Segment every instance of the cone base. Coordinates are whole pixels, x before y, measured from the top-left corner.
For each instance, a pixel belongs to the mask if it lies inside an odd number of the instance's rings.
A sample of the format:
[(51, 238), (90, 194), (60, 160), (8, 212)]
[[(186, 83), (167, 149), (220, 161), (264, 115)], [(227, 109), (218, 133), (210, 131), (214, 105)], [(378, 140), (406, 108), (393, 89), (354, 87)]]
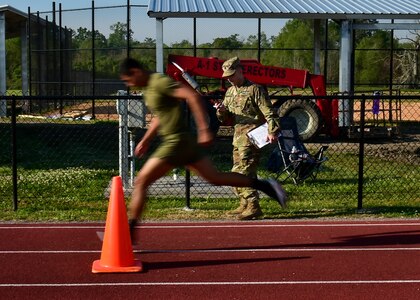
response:
[(142, 261), (134, 260), (134, 265), (132, 266), (122, 267), (108, 266), (104, 266), (102, 265), (100, 260), (96, 260), (93, 262), (92, 269), (92, 273), (117, 273), (136, 272), (140, 272), (143, 270), (143, 266), (141, 262)]

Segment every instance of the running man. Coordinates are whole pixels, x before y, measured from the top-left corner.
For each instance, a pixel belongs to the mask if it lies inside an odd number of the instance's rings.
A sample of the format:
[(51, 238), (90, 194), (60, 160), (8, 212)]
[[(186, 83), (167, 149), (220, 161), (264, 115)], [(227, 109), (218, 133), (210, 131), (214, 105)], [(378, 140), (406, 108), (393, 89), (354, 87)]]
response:
[[(233, 172), (219, 172), (213, 165), (209, 158), (205, 156), (202, 147), (208, 146), (213, 142), (214, 136), (207, 122), (207, 115), (200, 95), (190, 87), (174, 80), (167, 76), (159, 73), (154, 73), (148, 70), (138, 61), (129, 57), (120, 64), (120, 78), (129, 87), (143, 87), (143, 99), (146, 105), (153, 115), (149, 128), (135, 148), (134, 155), (140, 157), (146, 153), (153, 138), (159, 133), (162, 142), (146, 162), (136, 176), (135, 182), (129, 209), (129, 218), (131, 238), (134, 243), (134, 229), (144, 210), (147, 197), (147, 190), (150, 185), (176, 167), (186, 167), (210, 183), (217, 186), (251, 187), (263, 192), (277, 201), (284, 208), (286, 204), (286, 194), (281, 185), (275, 179), (261, 180)], [(182, 101), (186, 102), (194, 117), (197, 129), (197, 136), (190, 131)]]

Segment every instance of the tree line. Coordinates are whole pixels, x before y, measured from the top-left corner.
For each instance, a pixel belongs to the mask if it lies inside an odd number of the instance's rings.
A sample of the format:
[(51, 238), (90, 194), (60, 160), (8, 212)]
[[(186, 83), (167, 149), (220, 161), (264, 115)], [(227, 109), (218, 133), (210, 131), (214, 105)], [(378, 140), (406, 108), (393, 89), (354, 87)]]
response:
[[(196, 56), (215, 57), (223, 59), (233, 56), (250, 59), (257, 59), (260, 47), (260, 60), (262, 64), (288, 68), (303, 69), (313, 72), (313, 54), (314, 36), (312, 20), (291, 19), (287, 22), (277, 35), (269, 37), (262, 31), (260, 37), (253, 35), (243, 38), (238, 34), (217, 38), (210, 42), (197, 45)], [(403, 40), (391, 36), (390, 31), (380, 30), (359, 30), (354, 33), (355, 51), (354, 60), (355, 64), (354, 79), (355, 84), (369, 85), (389, 85), (391, 75), (393, 84), (417, 88), (420, 80), (418, 72), (419, 64), (420, 35), (416, 32), (411, 33), (412, 38)], [(110, 26), (111, 32), (107, 37), (97, 30), (93, 33), (89, 29), (81, 27), (75, 30), (71, 29), (71, 38), (70, 49), (63, 50), (71, 53), (71, 69), (76, 72), (91, 72), (93, 67), (92, 50), (92, 37), (94, 37), (95, 59), (95, 72), (98, 78), (110, 79), (116, 77), (119, 63), (127, 54), (127, 36), (130, 36), (130, 56), (137, 58), (152, 70), (156, 67), (155, 54), (156, 40), (148, 37), (141, 42), (134, 39), (132, 30), (127, 34), (127, 24), (119, 22)], [(322, 25), (319, 38), (322, 46), (321, 57), (321, 70), (326, 73), (327, 82), (338, 83), (339, 67), (340, 26), (336, 21), (329, 21), (326, 36), (325, 29)], [(6, 40), (7, 84), (9, 89), (19, 89), (21, 85), (20, 37)], [(165, 54), (193, 55), (193, 44), (186, 39), (169, 45), (164, 45)], [(58, 63), (48, 60), (50, 65)]]

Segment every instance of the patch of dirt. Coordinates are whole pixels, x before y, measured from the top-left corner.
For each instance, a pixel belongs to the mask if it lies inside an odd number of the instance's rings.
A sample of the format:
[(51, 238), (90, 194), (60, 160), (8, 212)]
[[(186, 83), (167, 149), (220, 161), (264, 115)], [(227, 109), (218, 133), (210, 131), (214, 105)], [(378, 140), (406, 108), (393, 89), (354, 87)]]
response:
[[(391, 138), (372, 139), (368, 138), (366, 142), (369, 145), (365, 155), (373, 155), (379, 157), (393, 158), (418, 163), (420, 155), (420, 133), (418, 127), (409, 126), (397, 135)], [(118, 120), (119, 116), (116, 107), (116, 101), (99, 101), (95, 103), (94, 111), (96, 120)], [(400, 107), (401, 115), (401, 119), (405, 121), (420, 121), (420, 101), (412, 102), (402, 102)], [(321, 137), (318, 141), (314, 141), (314, 145), (322, 144), (324, 139), (330, 145), (332, 151), (336, 144), (341, 149), (346, 147), (357, 149), (359, 147), (357, 138), (351, 141), (345, 140), (335, 141), (331, 143), (327, 137)], [(92, 107), (91, 102), (85, 102), (67, 109), (74, 114), (80, 112), (88, 116), (92, 114)], [(220, 126), (217, 136), (219, 138), (230, 138), (233, 134), (233, 126)], [(146, 118), (146, 126), (150, 123), (151, 115), (147, 113)], [(357, 102), (354, 110), (358, 109)], [(387, 107), (383, 106), (385, 112)], [(367, 114), (371, 114), (369, 111)]]

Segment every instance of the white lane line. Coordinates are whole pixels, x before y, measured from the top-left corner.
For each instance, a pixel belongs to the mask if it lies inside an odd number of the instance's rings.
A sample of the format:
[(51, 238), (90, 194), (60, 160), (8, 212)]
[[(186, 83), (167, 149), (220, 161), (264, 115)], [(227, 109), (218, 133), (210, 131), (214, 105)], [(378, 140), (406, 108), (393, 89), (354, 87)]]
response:
[[(194, 224), (182, 225), (151, 225), (143, 224), (138, 226), (138, 228), (145, 229), (184, 229), (199, 228), (197, 229), (206, 228), (204, 229), (213, 228), (264, 228), (287, 227), (378, 227), (387, 227), (392, 226), (396, 227), (405, 226), (409, 226), (420, 227), (420, 221), (417, 223), (346, 223), (334, 224), (329, 223), (323, 224), (324, 223), (316, 224), (247, 224), (223, 224), (201, 225)], [(36, 226), (0, 226), (0, 230), (5, 229), (100, 229), (105, 227), (105, 223), (103, 226), (98, 225), (92, 226), (87, 226), (83, 225), (79, 226), (69, 225), (65, 225), (61, 226), (55, 225), (50, 226), (46, 225)]]
[(244, 286), (249, 285), (329, 285), (347, 285), (370, 284), (415, 284), (420, 283), (420, 280), (415, 279), (413, 280), (400, 280), (350, 280), (312, 281), (263, 281), (237, 282), (231, 281), (233, 282), (125, 282), (81, 283), (37, 283), (17, 284), (19, 283), (0, 284), (0, 287), (84, 287), (107, 286), (184, 286), (215, 286), (219, 285), (223, 286), (236, 285), (240, 285)]
[[(204, 249), (190, 250), (186, 249), (162, 250), (132, 250), (136, 253), (223, 253), (246, 252), (353, 252), (376, 251), (420, 251), (419, 247), (404, 248), (400, 247), (392, 247), (380, 248), (366, 247), (364, 248), (284, 248), (280, 249), (276, 248), (254, 249)], [(72, 254), (95, 253), (100, 253), (100, 250), (15, 250), (5, 250), (0, 252), (0, 254)]]

